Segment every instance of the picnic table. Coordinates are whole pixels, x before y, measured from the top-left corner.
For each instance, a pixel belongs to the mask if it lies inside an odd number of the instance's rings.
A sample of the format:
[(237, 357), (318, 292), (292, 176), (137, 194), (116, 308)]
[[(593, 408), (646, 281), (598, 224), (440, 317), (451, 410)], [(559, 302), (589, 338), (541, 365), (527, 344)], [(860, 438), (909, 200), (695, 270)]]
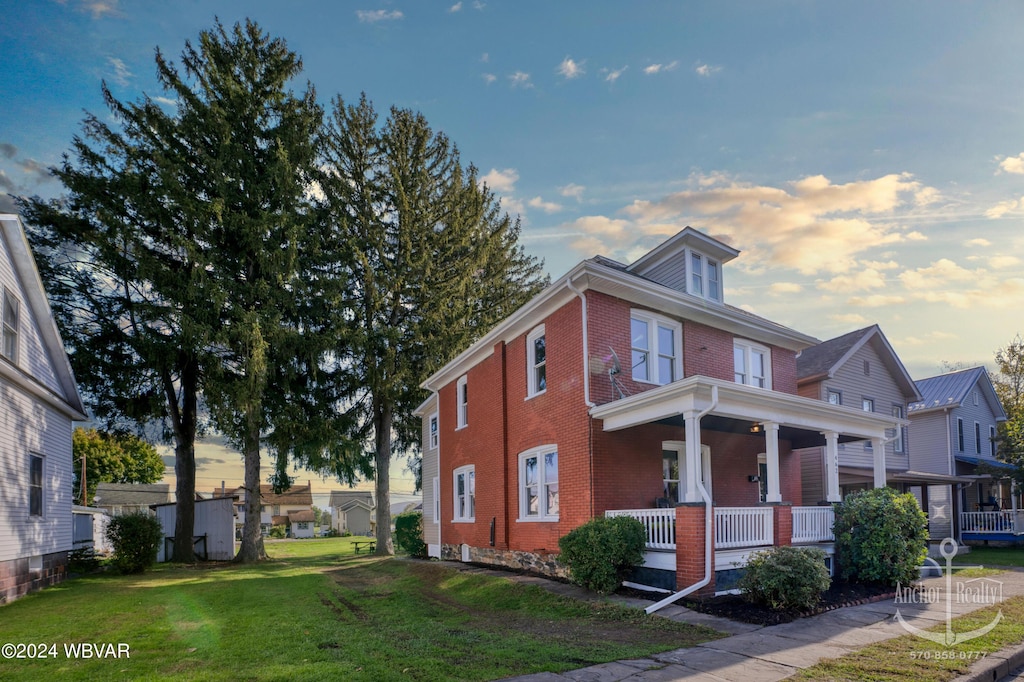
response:
[(368, 552), (373, 552), (375, 549), (376, 540), (363, 540), (361, 541), (354, 541), (355, 553), (358, 555), (363, 547), (368, 547)]

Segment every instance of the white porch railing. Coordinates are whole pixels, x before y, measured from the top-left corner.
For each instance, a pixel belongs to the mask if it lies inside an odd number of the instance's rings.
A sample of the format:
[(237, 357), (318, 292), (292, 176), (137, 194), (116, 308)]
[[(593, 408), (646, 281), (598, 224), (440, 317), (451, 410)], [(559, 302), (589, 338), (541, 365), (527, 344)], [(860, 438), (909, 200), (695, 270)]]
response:
[(964, 512), (960, 514), (962, 532), (977, 533), (1001, 533), (1024, 534), (1024, 512), (1004, 511), (985, 511), (983, 512)]
[(676, 550), (676, 539), (675, 516), (676, 512), (674, 508), (659, 508), (657, 509), (618, 510), (609, 510), (605, 512), (606, 517), (627, 516), (635, 518), (643, 524), (647, 535), (647, 549)]
[(715, 524), (715, 549), (746, 547), (769, 546), (774, 544), (773, 507), (729, 507), (729, 508), (714, 508)]
[(792, 544), (834, 541), (834, 509), (830, 506), (821, 506), (817, 507), (792, 507)]

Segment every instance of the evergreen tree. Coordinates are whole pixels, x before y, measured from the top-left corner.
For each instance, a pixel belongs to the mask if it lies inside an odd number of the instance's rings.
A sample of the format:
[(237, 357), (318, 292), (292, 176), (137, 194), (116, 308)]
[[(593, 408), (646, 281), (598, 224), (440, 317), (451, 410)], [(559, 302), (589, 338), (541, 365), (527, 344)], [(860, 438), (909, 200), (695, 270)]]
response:
[[(480, 185), (475, 168), (462, 166), (458, 151), (444, 134), (432, 131), (422, 115), (394, 107), (382, 126), (366, 97), (350, 107), (336, 98), (323, 143), (325, 161), (319, 184), (323, 192), (324, 254), (333, 254), (325, 260), (325, 297), (337, 302), (335, 330), (342, 331), (331, 366), (332, 406), (336, 411), (336, 433), (344, 433), (344, 443), (363, 452), (361, 469), (372, 468), (376, 489), (378, 554), (392, 554), (389, 477), (393, 451), (414, 449), (420, 438), (419, 424), (411, 413), (426, 395), (418, 386), (432, 372), (545, 286), (540, 264), (518, 246), (519, 224), (501, 211), (491, 191)], [(348, 473), (355, 475), (360, 467), (353, 464)]]

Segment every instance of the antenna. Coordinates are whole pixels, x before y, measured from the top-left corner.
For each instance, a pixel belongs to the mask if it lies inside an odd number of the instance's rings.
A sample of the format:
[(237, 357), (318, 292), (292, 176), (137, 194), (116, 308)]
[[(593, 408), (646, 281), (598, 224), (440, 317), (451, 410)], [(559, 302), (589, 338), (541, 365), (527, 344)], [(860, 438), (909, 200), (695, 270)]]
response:
[(617, 393), (620, 399), (626, 398), (626, 394), (616, 378), (622, 371), (621, 364), (615, 350), (609, 346), (611, 365), (608, 370), (608, 375), (612, 386)]

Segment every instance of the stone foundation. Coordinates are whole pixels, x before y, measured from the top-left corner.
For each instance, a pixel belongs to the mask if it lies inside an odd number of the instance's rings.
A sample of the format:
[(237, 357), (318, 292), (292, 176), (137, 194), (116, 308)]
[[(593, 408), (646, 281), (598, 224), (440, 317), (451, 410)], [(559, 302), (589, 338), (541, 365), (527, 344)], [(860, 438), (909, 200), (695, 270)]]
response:
[[(469, 546), (469, 562), (497, 566), (542, 575), (568, 579), (568, 568), (559, 562), (557, 554), (549, 553), (540, 554), (531, 552), (474, 547)], [(441, 560), (463, 561), (463, 545), (443, 544), (441, 548)]]
[(30, 592), (60, 583), (66, 578), (68, 557), (68, 551), (63, 551), (42, 556), (42, 570), (30, 571), (30, 558), (27, 557), (0, 562), (0, 604), (11, 602)]

